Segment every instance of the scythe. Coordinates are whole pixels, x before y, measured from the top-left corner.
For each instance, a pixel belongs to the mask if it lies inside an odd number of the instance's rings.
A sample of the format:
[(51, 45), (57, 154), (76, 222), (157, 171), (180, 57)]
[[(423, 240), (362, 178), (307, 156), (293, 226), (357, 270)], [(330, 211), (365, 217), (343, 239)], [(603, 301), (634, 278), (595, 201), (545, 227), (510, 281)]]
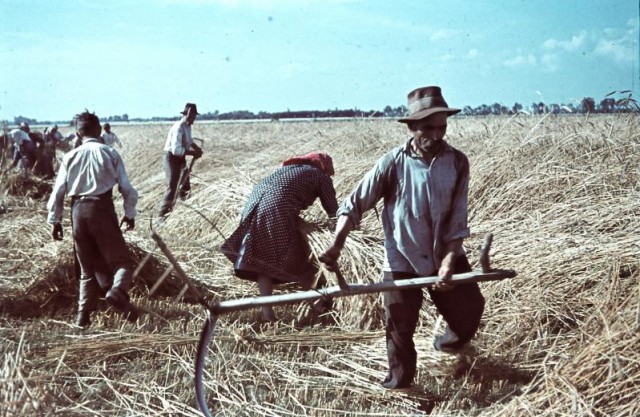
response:
[[(338, 280), (341, 285), (300, 292), (222, 301), (209, 305), (201, 298), (201, 304), (206, 308), (206, 319), (199, 339), (195, 363), (195, 386), (197, 403), (204, 416), (208, 417), (212, 416), (207, 404), (204, 385), (205, 364), (209, 345), (213, 337), (218, 317), (223, 314), (265, 306), (269, 306), (289, 304), (328, 298), (346, 297), (361, 294), (375, 293), (425, 287), (442, 281), (442, 277), (436, 276), (421, 277), (389, 282), (381, 282), (370, 284), (350, 284), (346, 288), (344, 278), (338, 273)], [(500, 280), (517, 276), (515, 270), (490, 269), (489, 264), (489, 251), (492, 240), (492, 234), (486, 234), (480, 256), (481, 270), (452, 275), (446, 282), (456, 284)]]

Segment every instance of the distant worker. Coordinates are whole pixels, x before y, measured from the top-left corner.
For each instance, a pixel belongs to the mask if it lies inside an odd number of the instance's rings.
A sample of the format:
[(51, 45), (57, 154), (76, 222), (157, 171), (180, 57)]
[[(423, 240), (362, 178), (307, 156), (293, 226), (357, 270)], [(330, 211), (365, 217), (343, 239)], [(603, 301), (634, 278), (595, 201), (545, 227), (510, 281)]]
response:
[[(364, 213), (383, 199), (381, 219), (385, 237), (384, 282), (437, 275), (444, 281), (427, 288), (431, 299), (447, 324), (444, 335), (436, 337), (434, 349), (451, 353), (461, 349), (476, 333), (484, 308), (484, 299), (476, 282), (454, 285), (446, 282), (453, 274), (471, 271), (462, 243), (470, 234), (467, 222), (468, 210), (469, 163), (467, 157), (444, 140), (447, 129), (447, 118), (461, 110), (448, 107), (438, 87), (423, 87), (411, 91), (408, 96), (409, 115), (398, 122), (406, 123), (411, 135), (405, 143), (395, 148), (379, 159), (375, 165), (361, 180), (339, 209), (334, 241), (320, 257), (329, 270), (336, 270), (339, 256), (349, 232), (359, 225)], [(385, 323), (389, 371), (382, 385), (390, 389), (411, 387), (416, 371), (417, 355), (413, 339), (423, 301), (423, 291), (419, 288), (384, 293)]]
[(75, 148), (76, 147), (77, 138), (75, 133), (70, 133), (64, 137), (61, 148), (66, 152)]
[(159, 216), (165, 216), (172, 210), (177, 193), (182, 200), (186, 198), (190, 190), (189, 170), (186, 163), (186, 156), (191, 155), (195, 159), (200, 158), (203, 153), (202, 149), (193, 142), (191, 131), (191, 127), (195, 120), (198, 114), (196, 104), (192, 103), (187, 103), (182, 113), (183, 117), (180, 120), (173, 124), (168, 133), (164, 149), (163, 167), (165, 174), (166, 189), (159, 210)]
[[(336, 194), (331, 177), (334, 173), (332, 158), (327, 153), (320, 151), (286, 160), (280, 167), (254, 186), (242, 213), (240, 224), (222, 246), (222, 251), (233, 264), (236, 277), (257, 282), (260, 296), (267, 296), (272, 294), (274, 284), (289, 282), (296, 282), (306, 289), (311, 288), (318, 267), (310, 261), (310, 247), (299, 229), (301, 211), (307, 208), (318, 198), (329, 217), (335, 218), (337, 207)], [(264, 306), (263, 317), (265, 321), (275, 321), (275, 315), (271, 306)]]
[(103, 127), (104, 131), (102, 135), (102, 139), (105, 144), (113, 148), (116, 143), (119, 147), (122, 147), (122, 143), (118, 137), (115, 133), (111, 131), (111, 127), (109, 123), (105, 123)]
[(14, 148), (14, 153), (12, 162), (6, 171), (9, 171), (17, 166), (25, 173), (28, 173), (35, 162), (37, 157), (36, 151), (37, 149), (36, 143), (29, 137), (30, 127), (25, 121), (19, 124), (19, 128), (11, 130), (9, 134), (13, 142)]
[(55, 167), (57, 163), (56, 154), (56, 149), (62, 144), (63, 138), (62, 134), (58, 130), (58, 126), (54, 125), (51, 129), (45, 129), (43, 137), (43, 141), (37, 149), (37, 159), (34, 165), (33, 170), (34, 174), (49, 180), (55, 176)]
[[(101, 131), (99, 119), (95, 114), (86, 111), (77, 116), (77, 136), (82, 139), (82, 145), (64, 155), (55, 184), (47, 205), (48, 213), (48, 223), (52, 224), (52, 236), (54, 240), (63, 240), (63, 231), (61, 223), (65, 195), (72, 197), (72, 231), (77, 257), (80, 264), (81, 274), (76, 325), (87, 328), (91, 322), (91, 313), (96, 309), (100, 288), (106, 291), (106, 302), (121, 312), (128, 321), (135, 322), (139, 314), (136, 308), (130, 303), (128, 293), (132, 285), (132, 269), (128, 250), (120, 227), (126, 226), (125, 232), (135, 227), (136, 206), (138, 194), (129, 181), (123, 161), (116, 150), (101, 143), (99, 139)], [(123, 197), (124, 215), (119, 224), (113, 202), (112, 189), (116, 184)], [(103, 262), (112, 275), (106, 277), (95, 272), (104, 269)]]
[(63, 135), (59, 132), (59, 128), (57, 124), (56, 124), (49, 130), (45, 129), (44, 136), (45, 145), (46, 144), (51, 143), (55, 149), (64, 139)]
[(45, 145), (41, 145), (37, 147), (36, 156), (36, 161), (33, 166), (32, 170), (33, 174), (46, 180), (52, 179), (55, 175), (55, 172), (53, 162), (53, 158), (48, 153), (47, 149)]

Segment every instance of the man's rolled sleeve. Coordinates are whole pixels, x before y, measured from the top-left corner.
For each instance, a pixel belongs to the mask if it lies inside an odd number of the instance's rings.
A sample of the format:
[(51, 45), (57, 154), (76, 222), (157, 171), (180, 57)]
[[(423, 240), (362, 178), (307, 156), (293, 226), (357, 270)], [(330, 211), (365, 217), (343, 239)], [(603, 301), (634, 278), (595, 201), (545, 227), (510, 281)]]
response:
[(358, 226), (365, 212), (372, 208), (382, 196), (384, 191), (384, 181), (382, 181), (384, 169), (383, 164), (383, 159), (379, 160), (375, 167), (365, 174), (354, 190), (338, 209), (337, 216), (346, 215), (349, 219), (354, 227)]
[(132, 219), (138, 214), (136, 208), (138, 197), (138, 191), (131, 185), (122, 160), (118, 153), (117, 155), (116, 162), (117, 182), (119, 186), (119, 189), (123, 197), (123, 203), (124, 213), (127, 218)]

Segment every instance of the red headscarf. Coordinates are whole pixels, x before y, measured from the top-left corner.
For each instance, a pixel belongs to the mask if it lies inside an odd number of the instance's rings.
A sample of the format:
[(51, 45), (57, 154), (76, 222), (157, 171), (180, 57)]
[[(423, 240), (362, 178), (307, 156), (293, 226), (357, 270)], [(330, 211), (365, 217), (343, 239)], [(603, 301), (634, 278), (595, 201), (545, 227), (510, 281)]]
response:
[(324, 151), (315, 151), (302, 156), (298, 156), (292, 157), (286, 160), (282, 164), (282, 166), (297, 164), (304, 164), (311, 165), (319, 169), (324, 173), (329, 176), (334, 175), (334, 170), (333, 163), (332, 159), (328, 153)]

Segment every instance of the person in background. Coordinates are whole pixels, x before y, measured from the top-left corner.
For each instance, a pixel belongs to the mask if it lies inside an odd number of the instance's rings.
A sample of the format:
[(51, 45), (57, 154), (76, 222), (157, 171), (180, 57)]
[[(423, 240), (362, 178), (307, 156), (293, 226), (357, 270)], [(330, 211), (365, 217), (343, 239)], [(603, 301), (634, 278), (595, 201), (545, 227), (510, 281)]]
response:
[[(431, 299), (447, 323), (444, 335), (437, 337), (434, 343), (435, 349), (446, 352), (457, 352), (476, 334), (484, 308), (484, 299), (476, 283), (453, 285), (445, 282), (454, 273), (469, 272), (471, 268), (462, 247), (463, 239), (470, 235), (467, 223), (468, 207), (469, 163), (467, 157), (444, 140), (447, 129), (447, 118), (461, 110), (448, 107), (438, 86), (416, 88), (408, 94), (409, 116), (398, 120), (408, 126), (411, 136), (404, 144), (395, 148), (379, 159), (374, 167), (363, 177), (349, 197), (341, 205), (333, 242), (320, 257), (330, 271), (338, 270), (337, 262), (346, 239), (351, 230), (358, 226), (364, 213), (383, 199), (382, 223), (385, 239), (384, 281), (392, 281), (417, 277), (439, 275), (445, 281), (428, 288)], [(417, 356), (413, 339), (423, 301), (422, 289), (384, 292), (385, 321), (389, 372), (382, 384), (386, 388), (405, 388), (411, 385), (415, 376)]]
[(66, 152), (73, 149), (77, 147), (76, 145), (78, 141), (78, 139), (75, 133), (69, 133), (68, 135), (64, 137), (63, 141), (64, 145), (63, 147), (65, 152)]
[(116, 144), (120, 147), (122, 147), (122, 143), (118, 137), (115, 133), (111, 131), (111, 127), (109, 123), (105, 123), (103, 126), (104, 132), (102, 135), (102, 139), (105, 144), (113, 148)]
[(50, 129), (51, 130), (45, 129), (44, 134), (44, 138), (45, 144), (51, 143), (55, 149), (64, 139), (63, 135), (59, 132), (59, 128), (57, 124)]
[(58, 130), (58, 126), (54, 125), (50, 130), (46, 128), (43, 134), (43, 140), (37, 150), (37, 159), (34, 165), (33, 170), (34, 174), (45, 179), (52, 179), (55, 175), (55, 165), (57, 164), (56, 153), (57, 147), (62, 143), (63, 137)]
[[(81, 271), (76, 326), (87, 327), (91, 322), (91, 314), (96, 308), (100, 288), (106, 291), (106, 301), (122, 313), (127, 320), (134, 323), (140, 314), (130, 302), (128, 292), (132, 284), (132, 272), (130, 258), (121, 228), (126, 225), (125, 231), (132, 230), (135, 226), (136, 208), (138, 193), (130, 183), (122, 159), (116, 150), (99, 142), (101, 128), (98, 117), (94, 114), (86, 111), (77, 116), (77, 135), (82, 141), (82, 145), (64, 155), (47, 207), (48, 211), (48, 221), (52, 226), (52, 236), (54, 240), (62, 240), (63, 232), (61, 221), (65, 195), (71, 197), (72, 231), (75, 248)], [(113, 202), (112, 189), (116, 184), (123, 197), (124, 215), (119, 224)], [(96, 275), (96, 270), (102, 268), (103, 261), (112, 275)]]
[(19, 124), (19, 128), (11, 130), (9, 134), (13, 142), (14, 149), (14, 153), (12, 162), (6, 171), (10, 171), (17, 166), (26, 174), (27, 174), (37, 159), (37, 147), (35, 142), (30, 137), (30, 127), (25, 121)]
[(183, 200), (187, 196), (190, 190), (189, 172), (186, 162), (186, 156), (191, 155), (195, 159), (200, 158), (203, 154), (202, 149), (194, 143), (191, 133), (191, 127), (198, 115), (196, 103), (187, 103), (182, 113), (182, 118), (173, 124), (168, 133), (164, 149), (163, 167), (165, 174), (166, 189), (158, 213), (160, 217), (167, 215), (172, 209), (179, 188), (179, 195)]
[[(291, 158), (283, 162), (282, 166), (254, 186), (242, 213), (239, 226), (224, 243), (221, 249), (225, 256), (233, 263), (235, 275), (241, 278), (257, 282), (260, 295), (265, 296), (272, 294), (274, 284), (289, 282), (298, 282), (306, 289), (311, 287), (317, 268), (310, 260), (310, 248), (299, 228), (301, 220), (299, 216), (301, 211), (307, 208), (318, 198), (330, 218), (335, 217), (337, 207), (336, 194), (331, 177), (334, 173), (332, 158), (327, 153), (320, 151), (302, 156)], [(263, 318), (267, 321), (275, 321), (275, 315), (271, 306), (265, 306), (263, 310)]]

